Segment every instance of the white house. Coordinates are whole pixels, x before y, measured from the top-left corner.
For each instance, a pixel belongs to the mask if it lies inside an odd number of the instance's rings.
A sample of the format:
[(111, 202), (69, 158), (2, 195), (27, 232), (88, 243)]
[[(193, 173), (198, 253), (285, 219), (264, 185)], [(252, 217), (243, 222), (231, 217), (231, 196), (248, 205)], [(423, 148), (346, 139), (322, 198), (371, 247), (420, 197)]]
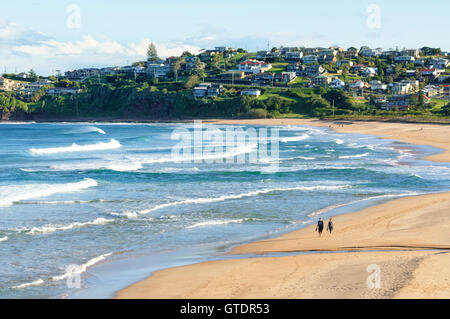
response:
[(330, 88), (334, 88), (339, 89), (345, 88), (345, 82), (337, 78), (333, 80), (332, 80), (329, 85)]
[(372, 80), (374, 81), (370, 81), (369, 84), (371, 88), (371, 90), (376, 91), (385, 91), (387, 89), (387, 85), (382, 83), (383, 82), (376, 80)]
[(349, 85), (350, 88), (355, 89), (361, 89), (365, 87), (365, 83), (364, 82), (360, 80), (356, 80), (356, 81), (351, 82)]
[(413, 56), (401, 55), (403, 56), (398, 56), (394, 58), (394, 61), (402, 63), (412, 63), (416, 60), (415, 59)]
[(273, 67), (270, 63), (251, 59), (240, 63), (238, 67), (238, 70), (247, 73), (255, 74), (267, 71)]
[(254, 97), (259, 97), (261, 95), (261, 91), (257, 89), (245, 89), (241, 91), (241, 95), (246, 95)]
[(349, 67), (352, 67), (354, 64), (354, 62), (349, 60), (340, 60), (336, 62), (336, 66), (339, 67), (343, 66), (344, 65), (349, 65)]

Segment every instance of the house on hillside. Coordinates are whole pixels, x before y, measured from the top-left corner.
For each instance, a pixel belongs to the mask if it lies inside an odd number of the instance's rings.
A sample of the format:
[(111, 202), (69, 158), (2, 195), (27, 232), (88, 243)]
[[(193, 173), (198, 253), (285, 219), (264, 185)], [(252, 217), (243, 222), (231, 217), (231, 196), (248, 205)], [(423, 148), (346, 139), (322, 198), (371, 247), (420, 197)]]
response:
[(328, 86), (332, 80), (331, 77), (329, 77), (324, 75), (320, 75), (313, 78), (311, 83), (316, 86)]
[(354, 47), (351, 47), (344, 51), (344, 55), (346, 59), (351, 59), (357, 57), (359, 55), (359, 51), (358, 49)]
[(261, 91), (257, 89), (253, 88), (249, 89), (245, 89), (240, 92), (241, 95), (245, 95), (253, 97), (259, 97), (261, 95)]
[(403, 55), (401, 55), (394, 58), (394, 61), (400, 63), (414, 63), (415, 59), (413, 56)]
[(285, 59), (291, 61), (300, 61), (303, 57), (303, 52), (299, 51), (293, 51), (291, 52), (286, 52), (285, 55)]
[(239, 63), (238, 68), (239, 71), (243, 71), (247, 74), (254, 74), (263, 72), (267, 71), (273, 67), (270, 63), (256, 60), (252, 59)]
[(374, 81), (370, 81), (369, 84), (372, 91), (381, 92), (383, 92), (387, 90), (387, 85), (382, 83), (383, 82), (376, 80), (372, 80)]
[(46, 94), (51, 96), (55, 96), (70, 95), (75, 95), (81, 93), (82, 90), (79, 88), (66, 88), (54, 87), (56, 88), (51, 88), (46, 90)]
[(332, 80), (329, 85), (330, 88), (341, 89), (345, 88), (345, 86), (346, 86), (344, 81), (343, 81), (338, 78), (336, 78)]
[(322, 75), (326, 73), (326, 71), (322, 66), (318, 65), (310, 65), (309, 67), (308, 65), (302, 73), (302, 75), (304, 75), (308, 77), (316, 77)]
[(306, 55), (308, 56), (304, 56), (302, 61), (303, 61), (304, 64), (313, 64), (318, 62), (318, 57), (314, 55)]

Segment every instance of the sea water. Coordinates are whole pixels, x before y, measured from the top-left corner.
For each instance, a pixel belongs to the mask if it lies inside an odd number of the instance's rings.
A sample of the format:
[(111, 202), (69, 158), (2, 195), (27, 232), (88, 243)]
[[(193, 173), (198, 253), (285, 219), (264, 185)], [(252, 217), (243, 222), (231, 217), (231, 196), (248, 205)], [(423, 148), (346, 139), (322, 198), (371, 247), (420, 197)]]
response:
[[(174, 159), (171, 152), (177, 141), (171, 139), (172, 132), (180, 127), (192, 131), (194, 126), (186, 124), (141, 124), (61, 123), (55, 124), (20, 123), (0, 125), (0, 298), (110, 297), (117, 290), (147, 276), (156, 269), (201, 261), (221, 254), (237, 244), (277, 235), (315, 222), (318, 218), (346, 212), (346, 207), (368, 205), (394, 198), (449, 190), (450, 183), (450, 165), (429, 162), (422, 158), (439, 151), (430, 147), (421, 147), (365, 135), (336, 133), (329, 129), (300, 126), (271, 127), (279, 131), (279, 165), (277, 170), (267, 170), (268, 163), (209, 163), (200, 161), (184, 162)], [(256, 152), (261, 145), (242, 149), (244, 153)], [(80, 281), (74, 286), (68, 283), (77, 274)], [(222, 126), (205, 125), (210, 128), (226, 129)]]

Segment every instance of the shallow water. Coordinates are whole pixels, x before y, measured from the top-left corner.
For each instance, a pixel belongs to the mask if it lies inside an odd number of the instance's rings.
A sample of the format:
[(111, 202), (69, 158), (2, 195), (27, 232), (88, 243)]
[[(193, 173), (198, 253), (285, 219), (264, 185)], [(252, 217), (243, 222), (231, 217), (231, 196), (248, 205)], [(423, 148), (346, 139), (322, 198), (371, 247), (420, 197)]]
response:
[[(178, 142), (170, 138), (173, 130), (183, 128), (193, 131), (192, 125), (176, 124), (18, 124), (0, 125), (0, 298), (48, 298), (66, 296), (107, 297), (116, 290), (144, 277), (154, 270), (207, 259), (239, 243), (275, 235), (307, 225), (318, 217), (345, 212), (348, 203), (356, 207), (396, 197), (449, 190), (450, 168), (447, 164), (438, 164), (419, 159), (437, 150), (427, 147), (419, 147), (364, 135), (334, 133), (326, 128), (294, 127), (279, 127), (279, 170), (271, 171), (269, 162), (237, 164), (223, 163), (206, 163), (197, 156), (195, 163), (183, 163), (171, 156), (172, 147)], [(71, 264), (80, 266), (82, 286), (89, 289), (68, 289), (67, 282)], [(232, 155), (250, 154), (263, 146), (258, 144), (237, 147)], [(208, 155), (203, 159), (214, 159)]]

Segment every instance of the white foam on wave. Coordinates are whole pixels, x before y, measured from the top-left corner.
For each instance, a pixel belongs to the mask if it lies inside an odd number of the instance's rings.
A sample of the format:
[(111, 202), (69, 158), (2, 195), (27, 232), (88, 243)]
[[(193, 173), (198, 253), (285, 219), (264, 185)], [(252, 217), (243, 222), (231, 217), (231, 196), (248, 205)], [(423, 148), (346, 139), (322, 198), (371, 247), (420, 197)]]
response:
[(52, 277), (51, 278), (52, 281), (58, 281), (66, 279), (75, 275), (80, 274), (86, 272), (88, 268), (93, 266), (103, 260), (112, 255), (112, 253), (106, 253), (108, 254), (103, 254), (99, 256), (93, 258), (84, 264), (83, 264), (78, 267), (74, 267), (74, 268), (69, 270), (65, 273), (61, 275)]
[(390, 198), (403, 197), (420, 195), (420, 193), (414, 192), (409, 192), (411, 193), (394, 194), (390, 194), (374, 196), (349, 202), (348, 203), (338, 204), (333, 205), (323, 208), (312, 213), (307, 216), (310, 217), (315, 217), (319, 215), (327, 212), (337, 208), (343, 207), (362, 202), (370, 200), (386, 198)]
[(12, 287), (12, 289), (21, 289), (32, 286), (39, 286), (45, 283), (44, 282), (42, 279), (38, 279), (38, 280), (32, 282), (26, 283), (16, 286)]
[(345, 142), (340, 139), (335, 139), (335, 141), (334, 139), (335, 143), (339, 145), (344, 143)]
[(339, 159), (345, 159), (358, 158), (365, 157), (369, 155), (369, 153), (365, 153), (363, 154), (353, 155), (339, 156)]
[(63, 153), (82, 152), (105, 150), (117, 149), (123, 146), (116, 140), (112, 139), (108, 142), (99, 142), (95, 144), (79, 145), (75, 143), (70, 146), (61, 147), (47, 148), (43, 148), (39, 149), (33, 148), (29, 149), (30, 153), (37, 155), (45, 155)]
[(201, 227), (206, 227), (222, 225), (234, 223), (241, 223), (245, 221), (244, 219), (236, 219), (234, 220), (214, 220), (197, 223), (186, 227), (187, 229), (191, 229)]
[(280, 142), (284, 143), (295, 142), (305, 140), (309, 138), (311, 136), (307, 134), (302, 134), (302, 135), (290, 137), (281, 138), (280, 141)]
[[(112, 253), (107, 253), (91, 259), (86, 263), (79, 266), (73, 267), (68, 267), (67, 271), (63, 274), (58, 276), (49, 277), (49, 281), (60, 281), (71, 277), (75, 275), (79, 275), (87, 271), (87, 269), (102, 261), (108, 257), (112, 255)], [(42, 279), (38, 279), (38, 280), (31, 282), (12, 287), (10, 288), (17, 289), (21, 289), (26, 288), (32, 286), (40, 286), (46, 282)]]
[(207, 152), (203, 151), (198, 154), (182, 156), (178, 155), (172, 155), (158, 158), (142, 156), (129, 156), (129, 161), (113, 161), (107, 162), (103, 161), (95, 163), (79, 164), (53, 165), (49, 167), (53, 170), (63, 171), (84, 170), (106, 169), (120, 172), (135, 171), (142, 169), (144, 164), (178, 163), (181, 162), (190, 162), (211, 161), (239, 156), (253, 152), (257, 150), (257, 143), (243, 146), (237, 147), (230, 150), (226, 149), (222, 152)]
[(331, 190), (345, 189), (351, 187), (350, 185), (335, 185), (331, 186), (327, 185), (320, 185), (316, 186), (302, 186), (282, 188), (275, 188), (265, 189), (244, 193), (232, 195), (226, 195), (218, 197), (195, 198), (172, 202), (155, 206), (155, 207), (148, 209), (142, 210), (138, 212), (134, 212), (112, 213), (113, 215), (120, 216), (136, 218), (140, 215), (144, 215), (158, 210), (179, 205), (200, 204), (212, 203), (245, 198), (250, 197), (276, 192), (299, 191)]
[(97, 186), (98, 184), (95, 180), (88, 178), (80, 182), (61, 184), (30, 184), (24, 185), (4, 186), (0, 186), (0, 206), (9, 206), (16, 202), (31, 199), (46, 197), (56, 194), (75, 192)]
[(3, 242), (8, 240), (8, 237), (6, 236), (1, 238), (0, 237), (0, 242)]
[(85, 222), (75, 222), (65, 225), (51, 225), (51, 224), (39, 227), (25, 228), (20, 228), (15, 231), (24, 232), (30, 235), (46, 234), (60, 231), (71, 230), (71, 229), (85, 227), (95, 225), (102, 225), (113, 222), (115, 221), (112, 219), (98, 218), (93, 221)]

